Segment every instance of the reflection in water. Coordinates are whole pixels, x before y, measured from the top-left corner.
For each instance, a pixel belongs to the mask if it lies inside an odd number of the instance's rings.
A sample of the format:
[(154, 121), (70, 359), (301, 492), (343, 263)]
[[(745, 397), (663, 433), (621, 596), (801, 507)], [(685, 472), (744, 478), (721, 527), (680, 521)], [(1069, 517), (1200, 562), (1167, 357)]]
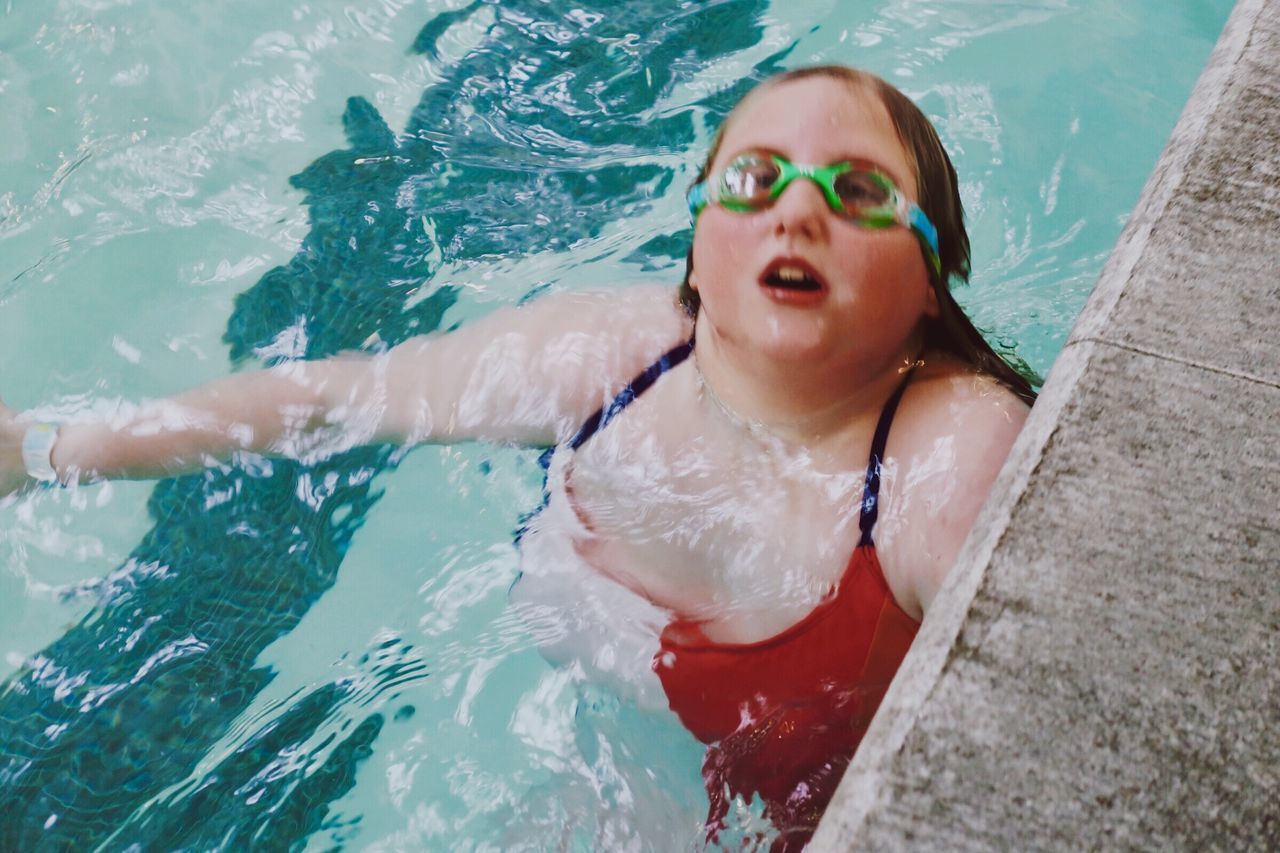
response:
[[(257, 470), (227, 467), (158, 483), (147, 508), (155, 522), (86, 618), (10, 679), (0, 697), (0, 848), (139, 844), (151, 848), (297, 844), (323, 825), (329, 803), (347, 791), (385, 722), (380, 712), (334, 726), (327, 722), (358, 693), (352, 685), (326, 684), (298, 698), (211, 766), (206, 753), (275, 675), (254, 663), (264, 647), (291, 630), (331, 585), (352, 537), (379, 496), (371, 478), (394, 464), (388, 448), (366, 448), (308, 467), (281, 461)], [(225, 335), (235, 361), (318, 358), (375, 341), (384, 346), (436, 328), (457, 294), (429, 286), (440, 264), (570, 245), (640, 211), (667, 189), (673, 174), (649, 160), (655, 152), (684, 151), (695, 139), (690, 114), (661, 110), (665, 98), (716, 59), (758, 43), (761, 2), (590, 4), (526, 2), (478, 3), (433, 18), (414, 41), (414, 51), (441, 59), (457, 49), (458, 25), (470, 26), (473, 47), (442, 70), (443, 79), (426, 90), (402, 134), (394, 133), (368, 101), (352, 98), (343, 117), (349, 147), (320, 157), (292, 181), (307, 194), (311, 229), (291, 263), (271, 270), (238, 299)], [(740, 86), (699, 105), (717, 114), (737, 97)], [(428, 678), (429, 657), (387, 678)], [(683, 241), (673, 234), (652, 244), (653, 251), (683, 254)], [(298, 489), (303, 479), (329, 484), (323, 491)], [(756, 70), (760, 77), (776, 69), (774, 56)]]

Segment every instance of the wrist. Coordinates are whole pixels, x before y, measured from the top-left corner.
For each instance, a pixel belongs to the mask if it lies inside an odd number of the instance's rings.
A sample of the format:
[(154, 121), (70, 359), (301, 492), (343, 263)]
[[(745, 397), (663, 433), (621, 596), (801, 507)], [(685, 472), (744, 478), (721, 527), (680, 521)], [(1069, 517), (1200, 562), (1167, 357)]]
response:
[(60, 481), (52, 460), (53, 449), (58, 439), (59, 424), (46, 422), (35, 422), (26, 427), (21, 444), (21, 453), (25, 470), (29, 477), (41, 483), (55, 483)]

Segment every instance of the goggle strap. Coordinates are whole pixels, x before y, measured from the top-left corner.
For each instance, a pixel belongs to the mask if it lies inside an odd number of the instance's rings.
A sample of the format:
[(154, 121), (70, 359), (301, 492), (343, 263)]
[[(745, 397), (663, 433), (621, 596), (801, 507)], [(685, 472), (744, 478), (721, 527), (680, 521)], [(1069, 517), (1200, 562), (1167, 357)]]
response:
[(907, 223), (912, 230), (920, 236), (929, 250), (929, 259), (936, 275), (940, 271), (939, 242), (937, 229), (920, 207), (912, 202), (907, 204)]
[(707, 182), (703, 181), (691, 187), (687, 195), (687, 202), (691, 218), (696, 221), (698, 215), (705, 206), (709, 203)]

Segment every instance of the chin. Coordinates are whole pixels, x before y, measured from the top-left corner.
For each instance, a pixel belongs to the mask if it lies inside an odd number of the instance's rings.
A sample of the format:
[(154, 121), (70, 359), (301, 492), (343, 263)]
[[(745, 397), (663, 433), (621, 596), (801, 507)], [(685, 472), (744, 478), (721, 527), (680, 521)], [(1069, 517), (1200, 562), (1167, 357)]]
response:
[(760, 340), (757, 346), (761, 353), (779, 364), (792, 364), (799, 368), (810, 366), (816, 361), (822, 360), (833, 352), (833, 343), (824, 336), (791, 334)]

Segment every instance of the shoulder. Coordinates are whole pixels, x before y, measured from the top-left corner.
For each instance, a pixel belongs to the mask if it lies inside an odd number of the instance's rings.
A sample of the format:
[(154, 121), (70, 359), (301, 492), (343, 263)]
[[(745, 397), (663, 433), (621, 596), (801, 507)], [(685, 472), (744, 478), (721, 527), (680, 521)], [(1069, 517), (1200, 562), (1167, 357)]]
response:
[(889, 439), (888, 455), (895, 460), (896, 471), (889, 498), (893, 503), (892, 561), (910, 612), (926, 611), (946, 577), (1027, 418), (1029, 407), (1001, 382), (945, 359), (924, 367), (909, 386)]
[(662, 285), (637, 285), (613, 290), (592, 290), (563, 292), (546, 296), (513, 310), (523, 315), (525, 324), (550, 328), (561, 334), (608, 341), (612, 350), (645, 352), (669, 346), (674, 342), (686, 339), (692, 334), (692, 321), (678, 304), (673, 287)]
[(902, 424), (894, 424), (904, 442), (913, 445), (929, 444), (940, 437), (961, 441), (966, 457), (983, 456), (995, 452), (1001, 462), (1026, 419), (1030, 409), (1012, 390), (994, 378), (944, 357), (921, 368), (904, 395)]
[(544, 306), (553, 306), (559, 311), (574, 309), (589, 312), (627, 310), (637, 319), (666, 323), (686, 315), (678, 303), (675, 289), (669, 285), (655, 284), (640, 284), (610, 289), (598, 288), (550, 293), (528, 302), (518, 309), (522, 311), (537, 310)]
[(641, 285), (611, 290), (574, 291), (549, 295), (513, 310), (529, 351), (529, 372), (539, 389), (552, 391), (558, 408), (565, 416), (559, 431), (571, 430), (665, 353), (691, 337), (694, 323), (677, 303), (675, 289), (669, 286)]
[(528, 309), (541, 312), (547, 323), (562, 331), (565, 343), (578, 342), (572, 349), (585, 349), (586, 385), (594, 378), (608, 388), (628, 381), (638, 372), (676, 345), (689, 339), (693, 333), (693, 321), (678, 304), (674, 288), (662, 285), (636, 285), (609, 291), (597, 290), (570, 292), (547, 297), (545, 306), (530, 305)]
[(482, 438), (546, 446), (569, 436), (579, 423), (647, 365), (690, 334), (691, 322), (679, 307), (673, 287), (643, 286), (604, 291), (551, 293), (518, 306), (504, 306), (449, 332), (412, 338), (389, 351), (380, 361), (397, 413), (393, 419), (403, 435), (422, 435), (422, 411), (439, 413), (428, 440), (438, 441)]

